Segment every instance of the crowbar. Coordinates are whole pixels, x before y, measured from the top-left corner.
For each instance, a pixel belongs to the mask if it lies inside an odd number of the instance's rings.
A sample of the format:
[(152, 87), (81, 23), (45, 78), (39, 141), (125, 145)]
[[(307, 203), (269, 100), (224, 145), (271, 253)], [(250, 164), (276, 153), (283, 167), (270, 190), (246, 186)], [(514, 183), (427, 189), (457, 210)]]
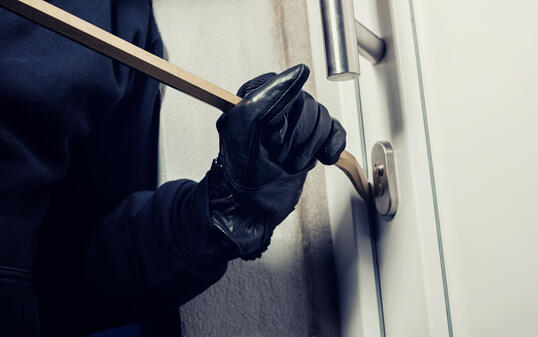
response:
[[(198, 77), (147, 51), (65, 11), (42, 0), (0, 0), (0, 6), (89, 48), (106, 56), (141, 72), (165, 84), (182, 92), (207, 103), (225, 112), (231, 109), (243, 99), (209, 82)], [(370, 199), (369, 186), (365, 172), (352, 154), (344, 150), (335, 165), (343, 171), (350, 180), (358, 193), (367, 203)]]

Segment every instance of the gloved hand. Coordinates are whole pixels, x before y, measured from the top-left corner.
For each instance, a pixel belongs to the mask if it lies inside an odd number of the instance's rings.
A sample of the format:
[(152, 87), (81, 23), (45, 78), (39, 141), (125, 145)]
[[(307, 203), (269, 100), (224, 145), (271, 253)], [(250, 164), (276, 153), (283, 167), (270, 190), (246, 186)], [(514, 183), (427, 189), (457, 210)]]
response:
[(230, 244), (229, 258), (240, 257), (247, 260), (259, 257), (268, 247), (273, 231), (294, 209), (300, 197), (307, 172), (315, 166), (317, 159), (327, 165), (335, 164), (345, 147), (345, 131), (339, 122), (331, 118), (324, 106), (318, 103), (307, 93), (301, 90), (309, 75), (309, 69), (304, 65), (298, 65), (278, 75), (266, 74), (245, 83), (239, 90), (238, 95), (245, 98), (238, 105), (220, 117), (217, 123), (220, 140), (220, 152), (207, 175), (210, 211), (214, 227), (222, 232)]

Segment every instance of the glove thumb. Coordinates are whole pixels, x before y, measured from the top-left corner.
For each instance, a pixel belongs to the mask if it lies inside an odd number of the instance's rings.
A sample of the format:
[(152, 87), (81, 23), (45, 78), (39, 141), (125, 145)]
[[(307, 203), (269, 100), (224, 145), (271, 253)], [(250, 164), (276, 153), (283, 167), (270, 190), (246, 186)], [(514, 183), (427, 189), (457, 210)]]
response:
[(318, 152), (317, 157), (319, 161), (326, 165), (331, 165), (335, 164), (338, 160), (341, 154), (344, 150), (346, 145), (346, 131), (337, 119), (332, 119), (332, 121), (330, 133), (326, 140)]

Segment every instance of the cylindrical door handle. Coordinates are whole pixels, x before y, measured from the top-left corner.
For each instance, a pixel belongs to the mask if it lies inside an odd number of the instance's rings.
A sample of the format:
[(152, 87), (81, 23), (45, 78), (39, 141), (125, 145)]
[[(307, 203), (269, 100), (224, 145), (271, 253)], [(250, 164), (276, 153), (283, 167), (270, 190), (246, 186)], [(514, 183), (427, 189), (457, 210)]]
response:
[(326, 60), (327, 64), (327, 75), (328, 79), (337, 81), (353, 79), (360, 75), (360, 70), (358, 54), (363, 56), (374, 64), (378, 63), (384, 57), (385, 51), (385, 44), (384, 40), (377, 36), (354, 18), (353, 0), (320, 0), (321, 13), (324, 36)]

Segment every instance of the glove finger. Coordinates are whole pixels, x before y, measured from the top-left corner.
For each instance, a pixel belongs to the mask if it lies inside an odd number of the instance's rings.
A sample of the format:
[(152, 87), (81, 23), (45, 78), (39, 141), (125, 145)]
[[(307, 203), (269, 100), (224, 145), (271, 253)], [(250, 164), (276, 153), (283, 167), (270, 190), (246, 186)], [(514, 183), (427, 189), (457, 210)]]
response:
[(330, 133), (327, 139), (320, 149), (317, 154), (319, 161), (326, 165), (331, 165), (335, 164), (338, 160), (341, 154), (344, 150), (346, 145), (346, 131), (337, 119), (332, 119), (332, 124)]
[(286, 112), (288, 104), (294, 100), (300, 92), (309, 75), (309, 68), (305, 65), (299, 64), (274, 77), (256, 89), (250, 92), (246, 98), (237, 105), (241, 106), (251, 113), (261, 123), (267, 125), (279, 124), (282, 115)]
[(236, 95), (242, 98), (243, 98), (251, 92), (264, 84), (276, 76), (277, 76), (277, 74), (273, 72), (269, 73), (263, 74), (243, 84), (239, 89)]
[(301, 96), (302, 100), (297, 99), (296, 102), (302, 101), (301, 108), (291, 110), (298, 113), (289, 115), (291, 126), (285, 140), (279, 158), (289, 172), (296, 172), (304, 170), (310, 164), (317, 159), (316, 155), (330, 133), (331, 125), (331, 118), (324, 106), (316, 102), (314, 98), (304, 91)]

